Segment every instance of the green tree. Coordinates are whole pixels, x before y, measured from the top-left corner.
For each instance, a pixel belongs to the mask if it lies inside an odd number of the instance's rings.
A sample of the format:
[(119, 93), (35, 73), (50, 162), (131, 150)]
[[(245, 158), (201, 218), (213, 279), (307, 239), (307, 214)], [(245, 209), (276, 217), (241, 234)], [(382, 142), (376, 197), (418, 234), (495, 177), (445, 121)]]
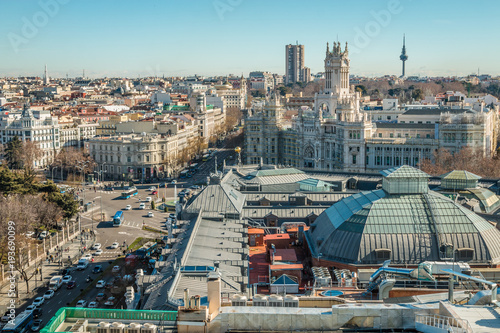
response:
[(151, 209), (154, 210), (155, 210), (156, 206), (155, 202), (153, 199), (151, 202)]
[(363, 85), (356, 85), (355, 88), (355, 90), (359, 92), (363, 95), (366, 95), (367, 94), (367, 90), (365, 86)]
[(5, 150), (5, 159), (7, 160), (7, 164), (10, 169), (22, 169), (23, 165), (22, 158), (22, 143), (18, 136), (16, 134), (12, 140), (7, 143), (7, 146)]
[(62, 194), (58, 192), (51, 192), (46, 195), (47, 201), (54, 203), (62, 209), (63, 213), (63, 218), (67, 220), (77, 214), (78, 210), (78, 203), (73, 197), (73, 196), (67, 193)]

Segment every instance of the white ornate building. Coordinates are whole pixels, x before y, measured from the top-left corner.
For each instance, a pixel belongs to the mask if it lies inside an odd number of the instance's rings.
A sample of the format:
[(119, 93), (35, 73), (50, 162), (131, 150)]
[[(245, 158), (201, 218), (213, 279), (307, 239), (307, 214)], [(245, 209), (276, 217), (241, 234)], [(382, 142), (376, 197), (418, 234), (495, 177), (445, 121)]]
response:
[(495, 111), (486, 108), (481, 103), (470, 106), (428, 109), (423, 107), (406, 110), (400, 108), (391, 121), (374, 121), (373, 116), (360, 108), (360, 93), (354, 91), (354, 87), (349, 84), (349, 63), (347, 42), (343, 51), (339, 43), (335, 43), (331, 52), (327, 43), (325, 61), (325, 82), (323, 91), (314, 96), (314, 109), (299, 110), (298, 115), (289, 120), (285, 120), (283, 108), (276, 96), (268, 100), (262, 111), (248, 117), (245, 121), (245, 145), (244, 154), (246, 163), (251, 164), (259, 163), (288, 165), (296, 167), (359, 172), (380, 170), (405, 164), (416, 166), (424, 158), (432, 158), (435, 150), (442, 148), (455, 152), (466, 146), (483, 149), (485, 156), (495, 153), (497, 117)]

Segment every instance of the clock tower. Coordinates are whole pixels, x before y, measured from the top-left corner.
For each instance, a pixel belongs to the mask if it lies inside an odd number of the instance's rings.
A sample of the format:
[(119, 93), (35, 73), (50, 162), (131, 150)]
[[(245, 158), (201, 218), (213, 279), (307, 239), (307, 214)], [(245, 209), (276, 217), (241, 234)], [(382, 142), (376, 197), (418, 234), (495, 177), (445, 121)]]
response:
[(342, 98), (349, 94), (349, 62), (347, 41), (346, 43), (344, 51), (342, 51), (340, 43), (334, 43), (333, 49), (330, 53), (328, 43), (325, 60), (325, 87), (324, 91), (328, 93), (332, 93), (338, 97)]

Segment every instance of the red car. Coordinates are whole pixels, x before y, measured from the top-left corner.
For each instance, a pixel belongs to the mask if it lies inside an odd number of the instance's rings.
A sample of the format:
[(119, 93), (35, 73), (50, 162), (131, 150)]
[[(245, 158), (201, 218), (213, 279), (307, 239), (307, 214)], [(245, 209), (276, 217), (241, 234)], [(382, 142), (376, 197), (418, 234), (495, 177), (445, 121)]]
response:
[(75, 287), (76, 286), (76, 282), (74, 281), (69, 281), (67, 284), (67, 289), (71, 289)]
[(154, 195), (158, 194), (158, 191), (155, 190), (154, 192), (153, 190), (151, 194)]

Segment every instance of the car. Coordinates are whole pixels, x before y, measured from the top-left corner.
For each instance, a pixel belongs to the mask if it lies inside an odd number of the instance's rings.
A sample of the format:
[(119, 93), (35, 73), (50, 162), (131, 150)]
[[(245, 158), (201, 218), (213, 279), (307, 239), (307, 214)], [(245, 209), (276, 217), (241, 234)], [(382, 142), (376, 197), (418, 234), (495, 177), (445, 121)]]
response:
[(71, 282), (68, 282), (66, 287), (68, 288), (66, 289), (71, 289), (75, 287), (76, 285), (76, 281), (70, 281)]
[(191, 189), (188, 188), (183, 191), (187, 194), (190, 194), (191, 193)]
[(45, 299), (49, 299), (53, 297), (55, 293), (54, 290), (47, 290), (44, 294), (43, 296)]
[(114, 266), (112, 269), (112, 273), (116, 273), (120, 272), (121, 268), (120, 266)]
[(105, 298), (105, 294), (103, 293), (98, 293), (96, 297), (96, 301), (100, 302), (101, 301)]
[(95, 250), (94, 256), (100, 256), (103, 252), (104, 251), (100, 249), (96, 251)]
[(105, 287), (106, 283), (107, 282), (103, 280), (99, 280), (96, 284), (96, 288), (100, 289)]
[(92, 256), (91, 254), (85, 254), (85, 255), (80, 258), (80, 259), (84, 259), (91, 260)]
[(107, 191), (112, 191), (115, 189), (112, 187), (105, 187), (104, 190)]
[(152, 198), (150, 197), (146, 197), (145, 201), (150, 202), (152, 201)]
[(197, 190), (201, 188), (199, 185), (193, 185), (189, 187), (191, 188), (189, 189), (196, 190)]
[(63, 277), (62, 283), (67, 283), (71, 281), (72, 280), (72, 276), (71, 275), (67, 275)]
[(182, 191), (178, 193), (178, 197), (185, 197), (186, 195), (187, 194), (183, 191)]
[(45, 239), (47, 237), (48, 233), (47, 231), (43, 231), (39, 234), (38, 238), (41, 240)]
[(177, 184), (177, 181), (176, 180), (172, 180), (171, 184)]
[(114, 242), (110, 247), (112, 249), (117, 249), (119, 247), (119, 243), (118, 242)]
[(36, 308), (31, 312), (33, 313), (33, 317), (35, 318), (39, 318), (43, 313), (43, 312), (42, 308)]
[(38, 297), (36, 298), (35, 298), (32, 304), (33, 305), (36, 307), (40, 307), (44, 303), (45, 299), (42, 297)]
[(67, 268), (62, 270), (60, 275), (67, 276), (65, 275), (70, 275), (71, 272), (74, 271), (74, 268)]
[(159, 186), (160, 188), (165, 187), (166, 187), (166, 183), (160, 183)]
[(37, 320), (34, 320), (31, 326), (31, 331), (36, 332), (40, 330), (42, 326), (42, 322), (44, 322), (40, 319), (35, 319)]
[(112, 296), (111, 297), (110, 296), (104, 304), (107, 306), (113, 306), (115, 304), (116, 300), (116, 298)]
[(147, 190), (152, 191), (156, 190), (156, 187), (152, 186)]
[(98, 306), (98, 302), (94, 301), (91, 301), (88, 306), (88, 308), (97, 308)]
[[(11, 311), (9, 310), (7, 311), (6, 311), (4, 315), (1, 317), (0, 322), (4, 323), (8, 322), (11, 318), (10, 319), (11, 315)], [(12, 314), (13, 317), (15, 314), (15, 310)]]
[(132, 206), (130, 205), (126, 205), (125, 210), (131, 210), (132, 208)]
[(74, 307), (79, 308), (83, 308), (87, 305), (87, 301), (85, 300), (79, 300), (76, 304), (76, 306)]
[(139, 208), (140, 210), (144, 210), (145, 208), (145, 203), (140, 203)]
[(176, 214), (174, 213), (170, 213), (169, 216), (170, 219), (175, 219), (176, 218)]
[(96, 274), (102, 272), (102, 267), (101, 265), (97, 265), (93, 268), (92, 273)]
[(155, 190), (154, 192), (153, 190), (151, 194), (153, 195), (157, 195), (158, 193), (159, 192)]
[(34, 305), (30, 305), (24, 310), (27, 312), (33, 312), (36, 308), (36, 306)]
[(101, 249), (101, 244), (99, 243), (95, 243), (92, 247), (93, 250), (97, 250)]
[(147, 216), (151, 218), (152, 217), (154, 217), (154, 213), (152, 212), (148, 212), (148, 215)]
[(113, 288), (114, 285), (112, 281), (108, 281), (105, 286), (106, 289), (110, 289)]
[(32, 231), (28, 232), (25, 234), (26, 237), (31, 238), (36, 234)]

